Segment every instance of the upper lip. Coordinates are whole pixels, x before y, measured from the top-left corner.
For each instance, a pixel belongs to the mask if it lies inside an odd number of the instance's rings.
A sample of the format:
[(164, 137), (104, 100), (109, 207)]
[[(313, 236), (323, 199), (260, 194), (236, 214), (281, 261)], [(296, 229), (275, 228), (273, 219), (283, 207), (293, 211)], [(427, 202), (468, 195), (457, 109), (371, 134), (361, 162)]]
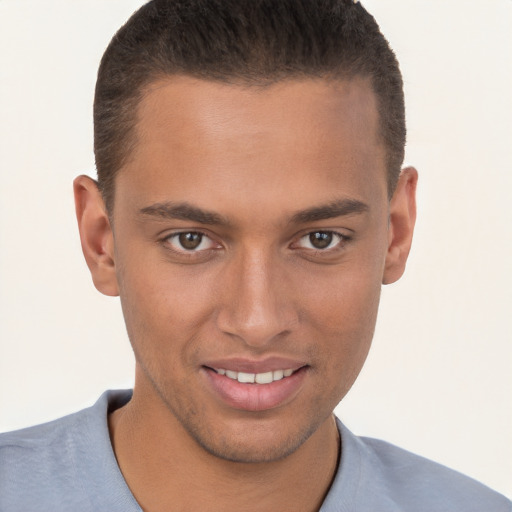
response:
[(307, 365), (302, 361), (289, 358), (275, 356), (277, 357), (271, 357), (261, 360), (253, 360), (241, 357), (235, 357), (223, 359), (209, 360), (202, 365), (213, 369), (223, 369), (237, 372), (252, 373), (264, 373), (272, 371), (289, 369), (296, 370)]

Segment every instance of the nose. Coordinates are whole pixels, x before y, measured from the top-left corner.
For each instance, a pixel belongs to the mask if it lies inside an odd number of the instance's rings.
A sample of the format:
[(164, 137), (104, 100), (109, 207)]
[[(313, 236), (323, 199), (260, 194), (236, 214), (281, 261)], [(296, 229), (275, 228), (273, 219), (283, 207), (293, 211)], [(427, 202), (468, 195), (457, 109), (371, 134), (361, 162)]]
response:
[(246, 251), (231, 262), (224, 270), (221, 297), (221, 305), (217, 317), (218, 328), (225, 333), (240, 339), (248, 346), (255, 349), (264, 349), (292, 332), (298, 321), (298, 312), (296, 311), (293, 293), (282, 262), (278, 262), (275, 258), (260, 251)]

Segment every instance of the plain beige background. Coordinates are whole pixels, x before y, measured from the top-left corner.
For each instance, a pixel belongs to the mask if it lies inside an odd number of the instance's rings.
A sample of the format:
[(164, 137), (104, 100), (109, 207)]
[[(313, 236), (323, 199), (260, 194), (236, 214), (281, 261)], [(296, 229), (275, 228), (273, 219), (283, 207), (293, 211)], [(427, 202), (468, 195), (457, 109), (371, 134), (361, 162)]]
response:
[[(420, 172), (418, 227), (408, 269), (401, 282), (385, 288), (373, 349), (358, 382), (336, 411), (354, 432), (382, 438), (467, 473), (512, 497), (512, 234), (512, 141), (511, 0), (366, 0), (363, 4), (374, 14), (397, 53), (403, 69), (407, 97), (409, 133), (406, 162), (415, 164)], [(0, 0), (0, 432), (44, 421), (91, 404), (104, 389), (132, 385), (133, 360), (117, 299), (102, 297), (93, 287), (81, 255), (73, 208), (71, 183), (74, 176), (85, 172), (94, 176), (91, 109), (96, 69), (103, 50), (116, 29), (143, 2), (132, 0)]]

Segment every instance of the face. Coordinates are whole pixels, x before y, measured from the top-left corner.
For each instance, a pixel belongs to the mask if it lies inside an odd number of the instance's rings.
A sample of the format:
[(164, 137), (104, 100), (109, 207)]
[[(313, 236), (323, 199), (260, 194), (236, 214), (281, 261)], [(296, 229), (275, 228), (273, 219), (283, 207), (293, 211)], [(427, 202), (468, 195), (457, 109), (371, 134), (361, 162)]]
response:
[(224, 459), (255, 462), (277, 460), (291, 453), (329, 422), (334, 408), (351, 387), (362, 366), (371, 343), (382, 284), (390, 251), (389, 205), (386, 184), (385, 150), (380, 140), (375, 96), (366, 80), (329, 82), (309, 80), (283, 82), (264, 88), (247, 88), (181, 77), (152, 84), (140, 106), (136, 149), (117, 177), (113, 221), (113, 256), (115, 275), (129, 336), (136, 356), (137, 374), (134, 396), (152, 397), (163, 415), (168, 413), (203, 449)]

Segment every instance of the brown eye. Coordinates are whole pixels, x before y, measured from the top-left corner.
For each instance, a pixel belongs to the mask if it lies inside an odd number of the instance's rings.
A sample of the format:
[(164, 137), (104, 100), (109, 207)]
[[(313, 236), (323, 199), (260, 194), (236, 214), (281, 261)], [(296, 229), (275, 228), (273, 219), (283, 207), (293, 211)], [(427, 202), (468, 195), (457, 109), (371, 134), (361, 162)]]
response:
[(180, 233), (178, 236), (178, 240), (181, 247), (187, 250), (193, 250), (198, 248), (201, 244), (203, 237), (202, 233), (192, 232), (188, 232), (184, 233)]
[(165, 246), (171, 249), (175, 253), (182, 255), (183, 257), (187, 256), (191, 257), (194, 256), (198, 257), (207, 254), (209, 250), (220, 249), (222, 246), (214, 241), (207, 235), (203, 233), (194, 231), (182, 231), (170, 235), (163, 240)]
[(327, 254), (342, 248), (348, 239), (348, 237), (334, 231), (329, 231), (313, 231), (301, 237), (299, 241), (297, 242), (296, 247), (312, 251), (316, 251), (318, 253), (322, 252)]
[(324, 249), (330, 246), (333, 240), (334, 236), (333, 232), (314, 232), (309, 234), (309, 239), (311, 246), (317, 249)]

